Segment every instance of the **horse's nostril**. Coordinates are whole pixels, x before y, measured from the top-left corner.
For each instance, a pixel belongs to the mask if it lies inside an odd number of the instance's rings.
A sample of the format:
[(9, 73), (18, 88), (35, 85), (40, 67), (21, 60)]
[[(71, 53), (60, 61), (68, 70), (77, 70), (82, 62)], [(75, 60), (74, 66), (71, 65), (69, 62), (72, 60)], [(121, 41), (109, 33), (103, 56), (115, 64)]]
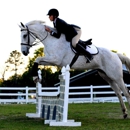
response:
[(25, 51), (21, 52), (25, 55)]
[(27, 55), (27, 54), (24, 50), (23, 53), (26, 57)]

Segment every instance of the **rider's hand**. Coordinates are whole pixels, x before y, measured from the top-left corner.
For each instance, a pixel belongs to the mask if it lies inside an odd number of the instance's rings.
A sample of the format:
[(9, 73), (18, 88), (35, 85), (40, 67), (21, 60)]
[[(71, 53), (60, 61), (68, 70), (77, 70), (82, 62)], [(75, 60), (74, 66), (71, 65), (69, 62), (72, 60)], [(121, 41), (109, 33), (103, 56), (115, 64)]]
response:
[(45, 30), (49, 32), (51, 32), (50, 28), (46, 27), (45, 26)]

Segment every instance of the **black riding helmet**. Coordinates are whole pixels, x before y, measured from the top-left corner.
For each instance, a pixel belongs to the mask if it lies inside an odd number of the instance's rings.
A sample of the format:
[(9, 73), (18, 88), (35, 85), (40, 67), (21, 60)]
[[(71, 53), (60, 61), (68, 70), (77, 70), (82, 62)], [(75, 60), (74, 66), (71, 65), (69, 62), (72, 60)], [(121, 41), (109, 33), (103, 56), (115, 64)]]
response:
[(49, 10), (47, 15), (53, 15), (57, 17), (59, 16), (59, 11), (56, 9), (51, 9)]

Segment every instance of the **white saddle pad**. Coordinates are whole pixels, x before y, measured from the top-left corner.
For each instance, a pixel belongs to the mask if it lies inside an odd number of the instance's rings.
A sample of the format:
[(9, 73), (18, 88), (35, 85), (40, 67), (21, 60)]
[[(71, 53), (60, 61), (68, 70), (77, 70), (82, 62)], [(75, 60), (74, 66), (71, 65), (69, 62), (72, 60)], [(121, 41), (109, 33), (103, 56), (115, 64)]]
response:
[(97, 54), (98, 52), (98, 50), (93, 44), (91, 45), (86, 46), (86, 50), (92, 54)]

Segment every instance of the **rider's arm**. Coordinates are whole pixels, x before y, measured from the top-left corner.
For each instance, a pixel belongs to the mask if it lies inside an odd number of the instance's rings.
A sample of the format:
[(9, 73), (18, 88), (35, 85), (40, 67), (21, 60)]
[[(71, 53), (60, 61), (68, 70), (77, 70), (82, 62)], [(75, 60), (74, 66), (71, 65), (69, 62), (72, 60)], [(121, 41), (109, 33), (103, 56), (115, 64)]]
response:
[(57, 33), (53, 31), (50, 32), (50, 35), (56, 37), (56, 38), (60, 38), (61, 34), (57, 29)]

